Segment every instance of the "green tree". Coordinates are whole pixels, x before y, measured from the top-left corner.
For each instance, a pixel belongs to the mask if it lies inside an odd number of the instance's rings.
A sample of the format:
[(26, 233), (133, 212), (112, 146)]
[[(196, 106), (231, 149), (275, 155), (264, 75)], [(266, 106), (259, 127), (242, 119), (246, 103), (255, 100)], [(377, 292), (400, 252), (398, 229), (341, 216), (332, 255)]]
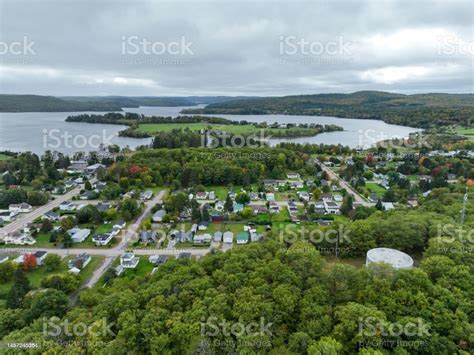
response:
[(49, 272), (58, 270), (61, 264), (61, 260), (60, 256), (56, 254), (50, 253), (45, 258), (43, 262), (43, 264), (45, 267), (48, 272), (49, 270)]
[(9, 292), (6, 299), (6, 308), (18, 308), (22, 306), (23, 300), (25, 296), (30, 290), (30, 284), (27, 278), (25, 272), (21, 268), (17, 268), (13, 276), (13, 283), (12, 287)]

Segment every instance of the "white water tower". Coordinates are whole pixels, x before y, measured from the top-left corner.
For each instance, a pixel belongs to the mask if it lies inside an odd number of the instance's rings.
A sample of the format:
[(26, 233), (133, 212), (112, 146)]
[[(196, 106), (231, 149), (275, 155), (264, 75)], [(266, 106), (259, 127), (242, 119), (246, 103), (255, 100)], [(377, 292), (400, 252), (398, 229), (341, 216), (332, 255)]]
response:
[(367, 251), (366, 263), (367, 267), (370, 263), (375, 263), (384, 262), (390, 265), (394, 268), (399, 269), (409, 269), (413, 267), (413, 259), (407, 254), (395, 249), (385, 248), (375, 248)]

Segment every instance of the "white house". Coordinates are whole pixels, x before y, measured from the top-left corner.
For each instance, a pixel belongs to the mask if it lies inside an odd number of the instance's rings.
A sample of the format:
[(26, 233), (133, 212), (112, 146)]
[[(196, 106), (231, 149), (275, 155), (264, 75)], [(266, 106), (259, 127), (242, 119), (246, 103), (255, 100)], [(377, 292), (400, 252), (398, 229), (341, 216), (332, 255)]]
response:
[(92, 259), (91, 255), (90, 255), (86, 253), (81, 253), (72, 259), (68, 261), (68, 265), (69, 269), (76, 269), (80, 271), (88, 265)]
[(269, 201), (275, 201), (275, 197), (274, 193), (267, 193), (266, 196), (266, 200)]
[(3, 210), (1, 211), (0, 212), (0, 219), (1, 219), (6, 222), (8, 222), (12, 221), (14, 217), (19, 213), (7, 210)]
[(25, 213), (31, 212), (33, 208), (32, 207), (32, 206), (27, 203), (21, 203), (19, 204), (10, 204), (9, 206), (9, 210), (10, 212)]
[(149, 190), (147, 190), (145, 191), (140, 194), (141, 199), (144, 200), (149, 200), (151, 199), (153, 195), (153, 191)]
[(32, 255), (35, 256), (37, 265), (40, 266), (42, 265), (45, 259), (48, 254), (46, 251), (37, 251)]
[(140, 259), (130, 252), (125, 252), (127, 253), (123, 253), (120, 258), (120, 264), (123, 268), (127, 268), (132, 269), (136, 268), (140, 260)]
[(232, 244), (233, 242), (234, 236), (232, 232), (228, 231), (223, 233), (223, 243), (228, 243)]
[(300, 179), (300, 174), (298, 173), (289, 173), (288, 175), (287, 173), (287, 178), (290, 179)]
[(5, 255), (0, 255), (0, 264), (9, 260), (9, 256)]
[(331, 214), (338, 214), (340, 213), (339, 206), (336, 202), (330, 201), (324, 201), (323, 200), (326, 213)]
[(110, 233), (101, 233), (103, 234), (98, 234), (93, 236), (92, 241), (98, 246), (104, 246), (108, 245), (111, 240), (113, 239), (113, 235)]
[(62, 211), (74, 211), (76, 208), (75, 204), (69, 201), (64, 201), (59, 205), (59, 209)]
[(76, 227), (67, 231), (67, 232), (71, 237), (72, 241), (76, 243), (80, 243), (82, 242), (90, 235), (91, 231), (90, 229), (83, 229)]
[(5, 244), (26, 245), (32, 245), (36, 243), (36, 240), (30, 236), (26, 235), (22, 233), (16, 233), (9, 235), (5, 236), (3, 240)]
[(51, 221), (52, 222), (58, 221), (60, 216), (58, 213), (51, 211), (50, 211), (46, 213), (42, 216), (42, 219), (47, 219)]
[(162, 222), (164, 216), (167, 214), (165, 210), (163, 209), (162, 209), (155, 212), (152, 217), (153, 222)]
[(209, 234), (205, 234), (199, 235), (196, 234), (193, 239), (194, 244), (207, 244), (211, 242), (212, 238), (213, 237)]
[(122, 219), (114, 223), (113, 228), (117, 228), (122, 229), (126, 226), (126, 222)]

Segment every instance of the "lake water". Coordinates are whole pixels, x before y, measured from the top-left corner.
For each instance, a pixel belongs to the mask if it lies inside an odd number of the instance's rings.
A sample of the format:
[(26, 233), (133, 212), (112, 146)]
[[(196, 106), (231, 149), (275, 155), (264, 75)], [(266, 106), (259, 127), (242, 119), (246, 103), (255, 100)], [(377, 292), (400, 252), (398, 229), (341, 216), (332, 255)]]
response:
[[(128, 146), (134, 148), (151, 142), (151, 138), (140, 139), (123, 137), (118, 137), (118, 132), (127, 126), (65, 122), (66, 116), (92, 112), (34, 112), (32, 113), (0, 113), (0, 150), (21, 151), (31, 151), (38, 154), (43, 153), (46, 149), (60, 151), (64, 153), (98, 150), (100, 143), (116, 144), (122, 147)], [(250, 122), (285, 123), (302, 123), (333, 124), (343, 127), (345, 131), (323, 133), (314, 137), (305, 137), (293, 139), (279, 139), (271, 140), (273, 144), (284, 141), (348, 145), (353, 148), (361, 146), (366, 148), (381, 140), (393, 137), (397, 138), (406, 137), (412, 132), (419, 131), (413, 128), (387, 124), (381, 121), (373, 120), (346, 119), (330, 117), (280, 115), (217, 115), (232, 120), (246, 120)], [(184, 107), (141, 107), (139, 108), (124, 108), (125, 111), (147, 115), (166, 116), (177, 116)]]

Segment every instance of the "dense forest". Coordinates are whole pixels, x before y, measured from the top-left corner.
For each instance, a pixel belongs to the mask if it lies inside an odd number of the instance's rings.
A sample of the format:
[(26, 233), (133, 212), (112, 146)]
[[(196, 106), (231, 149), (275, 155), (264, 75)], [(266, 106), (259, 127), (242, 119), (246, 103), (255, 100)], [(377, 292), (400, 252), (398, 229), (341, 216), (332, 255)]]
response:
[(184, 109), (182, 113), (229, 114), (281, 114), (327, 116), (382, 120), (388, 123), (423, 128), (438, 126), (460, 124), (468, 127), (474, 119), (474, 94), (426, 94), (406, 95), (383, 92), (367, 91), (362, 91), (350, 94), (325, 94), (259, 98), (211, 104), (201, 109)]

